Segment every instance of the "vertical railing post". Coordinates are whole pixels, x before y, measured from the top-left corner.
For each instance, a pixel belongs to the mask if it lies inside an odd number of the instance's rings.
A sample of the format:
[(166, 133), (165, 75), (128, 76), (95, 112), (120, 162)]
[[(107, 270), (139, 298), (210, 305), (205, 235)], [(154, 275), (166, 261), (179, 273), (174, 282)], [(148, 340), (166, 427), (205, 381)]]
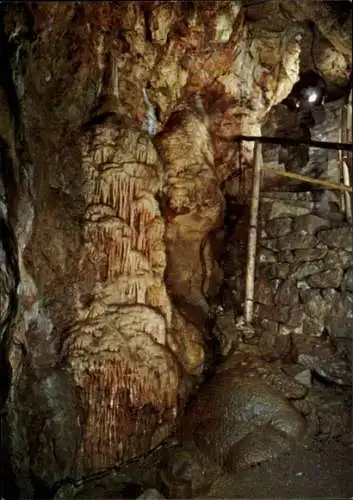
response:
[[(341, 117), (340, 138), (340, 142), (352, 142), (352, 137), (351, 133), (352, 125), (352, 91), (351, 91), (347, 102), (343, 108)], [(348, 157), (348, 152), (340, 151), (339, 156), (340, 169), (341, 175), (341, 179), (344, 185), (349, 187), (351, 183), (347, 159)], [(344, 210), (347, 222), (352, 223), (352, 197), (348, 191), (344, 191), (342, 195), (344, 199), (343, 206), (344, 204)]]
[[(346, 139), (348, 143), (352, 143), (353, 138), (352, 135), (352, 130), (353, 126), (352, 121), (352, 96), (353, 92), (352, 88), (349, 95), (348, 102), (346, 108)], [(353, 180), (353, 163), (352, 153), (345, 152), (344, 159), (344, 164), (345, 168), (344, 173), (344, 181), (347, 186), (352, 186)], [(347, 196), (349, 201), (349, 213), (347, 213), (347, 219), (351, 224), (353, 221), (352, 211), (353, 203), (353, 195), (351, 191), (351, 193), (347, 192)], [(351, 168), (352, 172), (349, 172), (349, 167)], [(350, 156), (350, 162), (349, 159), (349, 154)]]
[(257, 241), (259, 204), (260, 200), (261, 173), (262, 159), (261, 145), (259, 141), (256, 141), (254, 146), (253, 175), (253, 179), (251, 203), (250, 220), (248, 238), (247, 265), (246, 272), (245, 302), (244, 309), (244, 315), (245, 323), (250, 324), (253, 319), (254, 295), (255, 276)]

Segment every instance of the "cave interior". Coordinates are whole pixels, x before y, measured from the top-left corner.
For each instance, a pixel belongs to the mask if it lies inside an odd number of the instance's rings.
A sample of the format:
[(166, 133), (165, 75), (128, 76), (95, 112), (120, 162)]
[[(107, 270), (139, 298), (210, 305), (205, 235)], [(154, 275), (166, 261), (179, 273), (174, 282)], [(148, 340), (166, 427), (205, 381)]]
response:
[(353, 498), (352, 382), (353, 326), (352, 2), (285, 0), (150, 0), (125, 2), (0, 2), (0, 499), (139, 498)]

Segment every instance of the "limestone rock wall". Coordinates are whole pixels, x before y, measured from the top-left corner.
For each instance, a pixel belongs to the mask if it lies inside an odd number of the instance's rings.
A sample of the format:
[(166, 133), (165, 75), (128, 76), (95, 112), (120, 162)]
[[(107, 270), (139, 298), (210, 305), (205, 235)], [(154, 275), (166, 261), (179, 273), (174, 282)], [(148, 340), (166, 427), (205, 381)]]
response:
[[(185, 301), (189, 295), (205, 318), (208, 294), (219, 285), (220, 273), (214, 258), (211, 233), (222, 222), (223, 202), (220, 188), (248, 202), (252, 160), (252, 144), (236, 147), (232, 138), (239, 134), (259, 134), (268, 110), (287, 96), (298, 77), (301, 46), (300, 27), (275, 0), (271, 5), (274, 14), (266, 22), (251, 8), (251, 16), (240, 3), (226, 1), (205, 6), (203, 2), (174, 2), (26, 3), (0, 6), (0, 78), (8, 101), (0, 131), (8, 153), (6, 188), (4, 220), (11, 234), (14, 262), (10, 262), (8, 250), (1, 254), (1, 298), (5, 306), (0, 313), (1, 328), (9, 325), (0, 355), (11, 365), (6, 377), (10, 389), (4, 395), (6, 406), (1, 423), (9, 445), (4, 456), (14, 472), (22, 497), (48, 495), (56, 482), (110, 466), (150, 449), (170, 432), (186, 377), (191, 376), (194, 385), (204, 366), (204, 332), (176, 307), (175, 292)], [(153, 139), (143, 130), (152, 115), (158, 136)], [(112, 97), (96, 116), (104, 93)], [(146, 106), (143, 89), (151, 102)], [(16, 307), (8, 306), (15, 297)]]
[[(259, 133), (259, 122), (271, 106), (287, 95), (297, 77), (300, 47), (294, 28), (265, 37), (252, 26), (245, 27), (242, 8), (226, 1), (221, 9), (162, 2), (150, 10), (149, 5), (129, 2), (96, 5), (26, 4), (2, 14), (10, 90), (18, 98), (18, 120), (4, 140), (17, 136), (22, 168), (16, 169), (19, 196), (14, 199), (13, 231), (19, 250), (20, 282), (18, 300), (19, 310), (11, 337), (9, 358), (14, 375), (8, 400), (9, 418), (4, 423), (11, 447), (10, 459), (24, 496), (33, 496), (33, 476), (48, 488), (70, 474), (75, 476), (116, 464), (157, 444), (169, 433), (178, 409), (178, 398), (189, 391), (183, 384), (190, 375), (192, 388), (203, 370), (205, 358), (204, 331), (172, 302), (176, 289), (184, 302), (193, 297), (204, 323), (208, 313), (206, 296), (220, 282), (209, 235), (222, 221), (223, 205), (220, 184), (238, 168), (242, 171), (250, 166), (252, 145), (235, 150), (229, 138), (236, 133)], [(154, 111), (158, 153), (143, 128)], [(268, 58), (265, 46), (281, 48), (276, 59)], [(147, 110), (143, 98), (144, 88), (152, 105)], [(239, 193), (239, 178), (232, 180), (232, 190)], [(273, 78), (265, 65), (276, 69)], [(28, 411), (31, 401), (38, 410)], [(287, 71), (279, 71), (284, 59)], [(103, 94), (111, 98), (102, 103)], [(101, 105), (100, 117), (94, 114)], [(178, 121), (177, 111), (185, 117)], [(242, 189), (244, 198), (250, 190)]]
[[(196, 334), (197, 330), (204, 333), (209, 315), (209, 305), (207, 299), (209, 293), (217, 293), (220, 283), (220, 273), (211, 248), (211, 233), (222, 225), (224, 204), (223, 196), (219, 187), (219, 179), (215, 168), (211, 136), (204, 120), (194, 112), (181, 111), (174, 114), (166, 125), (165, 129), (157, 138), (158, 149), (165, 165), (166, 181), (166, 189), (163, 213), (166, 220), (166, 244), (167, 256), (166, 285), (174, 304), (174, 322), (178, 333), (174, 336), (174, 349), (187, 372), (198, 370), (204, 360), (202, 335)], [(188, 324), (189, 317), (193, 324)]]

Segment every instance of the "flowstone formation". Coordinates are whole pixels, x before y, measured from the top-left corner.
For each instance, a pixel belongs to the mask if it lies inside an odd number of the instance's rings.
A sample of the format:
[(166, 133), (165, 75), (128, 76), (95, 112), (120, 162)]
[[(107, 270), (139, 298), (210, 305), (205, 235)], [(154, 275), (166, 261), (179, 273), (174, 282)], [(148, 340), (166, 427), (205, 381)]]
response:
[[(165, 166), (166, 188), (163, 211), (166, 219), (166, 240), (167, 260), (166, 285), (176, 307), (174, 311), (175, 327), (181, 334), (173, 336), (180, 345), (174, 350), (185, 353), (181, 361), (187, 371), (192, 371), (202, 366), (203, 354), (202, 338), (198, 332), (205, 333), (210, 312), (207, 296), (217, 293), (220, 282), (220, 271), (215, 260), (211, 244), (212, 232), (220, 228), (223, 221), (223, 197), (219, 187), (219, 180), (215, 169), (211, 138), (205, 119), (190, 111), (186, 110), (175, 113), (168, 121), (163, 132), (156, 138), (161, 157)], [(195, 349), (190, 345), (194, 338)], [(191, 320), (193, 324), (187, 324)]]
[[(75, 284), (79, 315), (75, 324), (70, 328), (64, 350), (76, 384), (81, 389), (85, 414), (84, 434), (79, 457), (80, 470), (88, 471), (112, 466), (124, 458), (155, 446), (171, 432), (167, 427), (157, 435), (159, 426), (165, 419), (172, 425), (179, 381), (177, 364), (167, 347), (167, 333), (171, 325), (171, 306), (163, 280), (166, 264), (164, 238), (165, 225), (155, 196), (162, 188), (162, 165), (148, 135), (116, 116), (101, 124), (94, 126), (81, 137), (84, 181), (82, 191), (86, 208), (83, 221), (83, 243), (79, 265), (80, 281)], [(145, 420), (151, 432), (146, 433)]]
[(298, 411), (289, 404), (279, 392), (254, 377), (247, 379), (236, 374), (232, 369), (224, 369), (216, 374), (198, 393), (195, 400), (186, 412), (182, 426), (183, 437), (187, 442), (193, 441), (200, 450), (226, 470), (236, 472), (275, 457), (295, 446), (304, 437), (306, 429), (305, 421)]

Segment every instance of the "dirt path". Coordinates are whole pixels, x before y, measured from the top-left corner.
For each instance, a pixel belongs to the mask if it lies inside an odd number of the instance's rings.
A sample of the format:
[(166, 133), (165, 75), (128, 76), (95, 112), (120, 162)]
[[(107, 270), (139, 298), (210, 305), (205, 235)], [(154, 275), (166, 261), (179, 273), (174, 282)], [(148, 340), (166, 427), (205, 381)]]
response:
[(266, 463), (239, 474), (224, 476), (215, 482), (205, 498), (236, 498), (251, 499), (255, 498), (270, 499), (287, 499), (292, 498), (301, 499), (312, 498), (341, 499), (353, 498), (353, 448), (334, 442), (325, 443), (315, 442), (308, 448), (299, 449)]

